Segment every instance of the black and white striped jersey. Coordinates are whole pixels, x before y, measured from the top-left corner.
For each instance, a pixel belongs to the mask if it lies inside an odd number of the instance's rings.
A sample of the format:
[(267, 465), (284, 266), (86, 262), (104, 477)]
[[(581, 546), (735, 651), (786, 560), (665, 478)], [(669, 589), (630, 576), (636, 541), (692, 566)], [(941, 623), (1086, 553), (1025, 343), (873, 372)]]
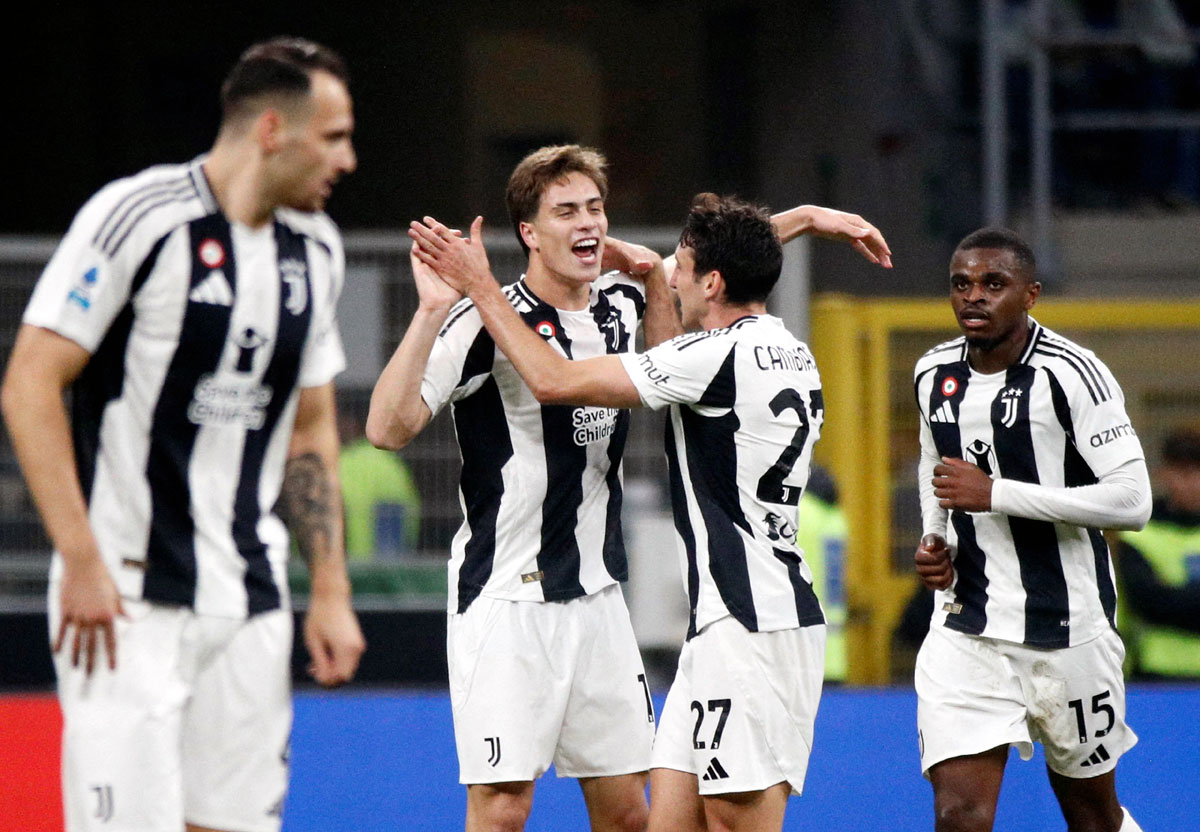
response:
[[(960, 337), (930, 350), (915, 365), (915, 390), (921, 414), (920, 437), (923, 459), (960, 458), (977, 465), (994, 478), (1062, 488), (1090, 485), (1127, 462), (1143, 459), (1143, 451), (1126, 413), (1122, 391), (1107, 367), (1089, 350), (1031, 321), (1028, 345), (1019, 361), (1002, 373), (980, 374), (968, 365), (965, 339)], [(1116, 589), (1108, 549), (1100, 530), (998, 513), (950, 511), (946, 539), (954, 547), (955, 583), (936, 595), (933, 623), (966, 633), (1047, 648), (1072, 646), (1091, 640), (1115, 624)], [(930, 492), (923, 496), (923, 509), (939, 519), (945, 515)]]
[(813, 449), (825, 417), (817, 366), (807, 346), (790, 334), (777, 317), (758, 315), (743, 317), (727, 328), (686, 334), (642, 353), (621, 358), (645, 405), (657, 409), (671, 404), (666, 430), (666, 450), (677, 545), (690, 606), (689, 638), (717, 619), (732, 615), (750, 631), (772, 631), (824, 623), (823, 613), (812, 587), (812, 573), (795, 541), (799, 499), (807, 483)]
[[(279, 209), (273, 222), (257, 230), (227, 221), (207, 185), (199, 158), (188, 165), (158, 166), (106, 186), (82, 208), (37, 283), (23, 322), (49, 329), (83, 346), (92, 356), (72, 390), (72, 426), (77, 466), (100, 551), (123, 596), (191, 607), (203, 614), (238, 617), (286, 606), (287, 532), (272, 510), (279, 493), (300, 388), (327, 384), (345, 364), (334, 312), (345, 269), (340, 237), (329, 218)], [(56, 557), (51, 577), (61, 573)]]
[[(506, 600), (559, 601), (592, 594), (628, 576), (620, 522), (622, 493), (621, 460), (629, 425), (627, 409), (539, 404), (508, 359), (497, 349), (472, 302), (464, 299), (452, 309), (432, 349), (422, 384), (422, 397), (433, 413), (450, 403), (463, 464), (459, 492), (465, 520), (452, 542), (448, 584), (450, 612), (463, 612), (479, 594)], [(630, 351), (645, 305), (643, 284), (615, 272), (600, 276), (591, 286), (589, 307), (578, 311), (557, 310), (536, 297), (522, 279), (503, 290), (524, 321), (565, 357), (577, 359)]]

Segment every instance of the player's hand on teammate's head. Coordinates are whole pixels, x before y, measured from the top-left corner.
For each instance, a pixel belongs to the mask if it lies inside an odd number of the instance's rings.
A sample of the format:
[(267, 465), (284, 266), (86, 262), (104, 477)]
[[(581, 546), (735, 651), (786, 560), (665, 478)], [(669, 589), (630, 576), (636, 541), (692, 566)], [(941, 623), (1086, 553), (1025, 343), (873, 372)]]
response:
[(620, 240), (610, 237), (605, 237), (603, 243), (602, 270), (607, 271), (616, 270), (635, 277), (643, 277), (653, 270), (656, 265), (662, 262), (662, 257), (648, 247)]
[(859, 215), (819, 206), (812, 206), (810, 233), (824, 238), (848, 242), (864, 257), (870, 261), (885, 268), (892, 268), (891, 251), (880, 231), (873, 225)]
[(922, 538), (914, 557), (916, 570), (924, 585), (931, 589), (944, 589), (950, 586), (953, 581), (953, 563), (950, 550), (944, 538), (935, 534), (928, 534)]

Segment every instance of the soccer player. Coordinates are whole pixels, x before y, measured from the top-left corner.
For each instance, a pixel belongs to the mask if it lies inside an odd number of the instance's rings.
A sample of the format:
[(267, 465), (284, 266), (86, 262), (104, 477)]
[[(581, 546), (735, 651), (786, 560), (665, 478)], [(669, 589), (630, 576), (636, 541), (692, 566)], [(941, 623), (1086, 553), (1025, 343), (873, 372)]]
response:
[[(339, 234), (322, 209), (336, 180), (355, 169), (351, 100), (343, 61), (328, 49), (305, 40), (280, 38), (254, 45), (242, 55), (222, 86), (222, 123), (212, 151), (189, 164), (158, 166), (106, 186), (82, 208), (33, 291), (3, 385), (3, 411), (20, 463), (54, 548), (49, 595), (50, 627), (64, 721), (63, 788), (67, 829), (278, 831), (287, 783), (292, 627), (286, 580), (289, 535), (272, 507), (284, 515), (312, 574), (312, 594), (304, 627), (315, 679), (328, 687), (351, 679), (365, 645), (351, 605), (341, 540), (333, 377), (345, 364), (334, 312), (345, 269)], [(71, 414), (62, 401), (70, 388)]]
[[(675, 255), (670, 282), (679, 300), (684, 334), (645, 352), (588, 358), (565, 351), (550, 334), (531, 331), (513, 310), (512, 299), (491, 278), (477, 218), (468, 241), (432, 220), (411, 226), (418, 257), (451, 285), (466, 292), (490, 334), (544, 406), (574, 404), (595, 408), (672, 407), (667, 427), (668, 466), (674, 516), (692, 613), (688, 637), (655, 740), (651, 778), (651, 829), (780, 829), (788, 795), (802, 789), (822, 680), (825, 627), (807, 566), (794, 543), (797, 509), (824, 414), (819, 378), (811, 352), (766, 311), (765, 300), (781, 273), (782, 247), (766, 211), (734, 199), (703, 195), (694, 203)], [(890, 263), (890, 254), (879, 232), (858, 217), (806, 206), (794, 231), (826, 234), (857, 242), (870, 259)], [(665, 271), (661, 259), (654, 258), (648, 282)]]
[(929, 350), (915, 365), (915, 387), (921, 414), (920, 494), (924, 534), (914, 559), (924, 585), (937, 590), (931, 627), (916, 660), (921, 768), (933, 785), (937, 832), (990, 830), (1010, 744), (1029, 760), (1034, 740), (1044, 745), (1050, 782), (1072, 832), (1133, 832), (1140, 828), (1119, 803), (1114, 784), (1117, 761), (1137, 740), (1125, 721), (1124, 648), (1115, 628), (1116, 592), (1108, 550), (1100, 528), (1141, 528), (1150, 516), (1150, 488), (1142, 448), (1126, 414), (1122, 391), (1109, 370), (1092, 352), (1038, 324), (1029, 313), (1040, 295), (1031, 248), (1010, 230), (986, 228), (966, 236), (950, 261), (950, 300), (962, 336)]

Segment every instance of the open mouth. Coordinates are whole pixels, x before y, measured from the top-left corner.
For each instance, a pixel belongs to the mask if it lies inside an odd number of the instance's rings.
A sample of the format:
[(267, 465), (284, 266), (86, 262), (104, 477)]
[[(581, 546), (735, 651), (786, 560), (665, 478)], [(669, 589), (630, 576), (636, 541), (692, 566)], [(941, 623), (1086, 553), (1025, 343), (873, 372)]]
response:
[(572, 253), (584, 263), (591, 264), (596, 262), (598, 258), (599, 244), (599, 239), (594, 237), (581, 239), (572, 245)]
[(973, 310), (969, 310), (963, 312), (959, 317), (960, 324), (965, 328), (976, 329), (984, 327), (988, 324), (989, 318), (985, 313)]

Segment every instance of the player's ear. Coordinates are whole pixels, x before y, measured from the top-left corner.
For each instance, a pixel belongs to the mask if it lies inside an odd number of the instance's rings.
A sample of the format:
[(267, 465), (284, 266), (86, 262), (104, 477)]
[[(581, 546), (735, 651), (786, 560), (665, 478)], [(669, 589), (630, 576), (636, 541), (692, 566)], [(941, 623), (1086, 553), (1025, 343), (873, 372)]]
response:
[(1037, 281), (1030, 281), (1027, 289), (1024, 308), (1027, 311), (1034, 306), (1040, 294), (1042, 284)]
[(266, 109), (255, 119), (253, 133), (258, 144), (265, 153), (275, 153), (282, 145), (285, 124), (283, 114), (277, 109), (272, 107)]
[(702, 278), (704, 296), (705, 300), (712, 301), (718, 300), (724, 292), (724, 280), (719, 270), (712, 270)]
[(518, 229), (521, 237), (527, 247), (531, 250), (538, 250), (536, 232), (530, 223), (522, 221), (518, 225)]

